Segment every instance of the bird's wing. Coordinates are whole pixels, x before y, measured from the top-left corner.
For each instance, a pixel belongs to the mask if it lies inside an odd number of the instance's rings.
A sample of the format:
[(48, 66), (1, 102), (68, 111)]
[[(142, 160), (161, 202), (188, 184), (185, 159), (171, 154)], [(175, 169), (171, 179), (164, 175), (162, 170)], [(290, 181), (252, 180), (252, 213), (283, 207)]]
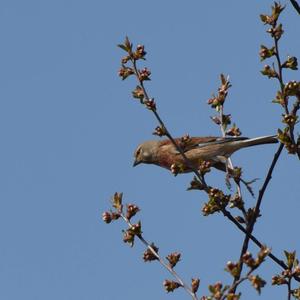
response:
[(215, 140), (204, 141), (206, 140), (200, 140), (203, 138), (199, 138), (195, 137), (197, 138), (191, 138), (196, 140), (199, 139), (199, 141), (195, 146), (194, 148), (201, 148), (210, 145), (224, 144), (225, 143), (235, 141), (247, 140), (249, 138), (245, 137), (217, 137), (213, 139)]
[[(177, 145), (181, 147), (183, 151), (184, 152), (191, 151), (189, 150), (205, 147), (210, 145), (214, 145), (226, 143), (226, 142), (244, 140), (249, 139), (246, 137), (217, 137), (210, 136), (206, 137), (190, 137), (186, 143), (183, 143), (181, 138), (178, 138), (174, 139)], [(179, 151), (174, 147), (173, 143), (169, 140), (163, 140), (165, 141), (161, 141), (161, 146), (166, 146), (164, 147), (169, 148), (169, 151), (172, 151), (173, 154), (179, 154)]]

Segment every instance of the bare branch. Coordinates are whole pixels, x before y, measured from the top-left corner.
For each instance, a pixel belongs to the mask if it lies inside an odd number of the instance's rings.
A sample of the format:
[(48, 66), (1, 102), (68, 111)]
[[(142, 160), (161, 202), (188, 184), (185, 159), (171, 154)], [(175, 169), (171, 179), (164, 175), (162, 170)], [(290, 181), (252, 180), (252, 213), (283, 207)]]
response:
[(294, 8), (298, 13), (300, 16), (300, 7), (298, 3), (297, 4), (296, 0), (290, 0), (290, 1)]
[[(198, 300), (196, 293), (194, 293), (190, 287), (185, 283), (174, 269), (165, 261), (164, 260), (152, 246), (142, 235), (143, 234), (136, 234), (137, 238), (144, 244), (146, 248), (150, 250), (151, 252), (157, 259), (162, 266), (177, 280), (181, 287), (183, 287), (186, 291), (191, 296), (193, 300)], [(127, 224), (129, 228), (133, 228), (133, 226), (128, 218), (122, 213), (119, 214), (122, 218)]]

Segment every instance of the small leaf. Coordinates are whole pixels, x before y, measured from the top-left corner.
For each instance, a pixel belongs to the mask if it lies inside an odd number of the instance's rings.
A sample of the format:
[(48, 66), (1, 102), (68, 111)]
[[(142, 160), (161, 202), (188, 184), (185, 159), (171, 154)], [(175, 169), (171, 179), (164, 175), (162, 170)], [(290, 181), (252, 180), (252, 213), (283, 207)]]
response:
[(284, 253), (286, 257), (287, 261), (287, 265), (290, 270), (293, 266), (296, 256), (296, 251), (291, 252), (285, 251), (284, 252)]
[(126, 47), (122, 44), (118, 44), (117, 46), (127, 52), (128, 52)]
[(112, 206), (118, 211), (122, 211), (123, 205), (122, 206), (122, 201), (123, 193), (118, 193), (116, 192), (113, 197), (112, 200)]

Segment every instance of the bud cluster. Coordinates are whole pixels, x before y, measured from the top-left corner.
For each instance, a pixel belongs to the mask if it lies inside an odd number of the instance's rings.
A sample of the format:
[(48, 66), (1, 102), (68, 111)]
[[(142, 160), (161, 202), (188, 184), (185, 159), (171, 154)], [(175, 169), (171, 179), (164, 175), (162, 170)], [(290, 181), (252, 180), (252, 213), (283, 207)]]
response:
[[(282, 69), (298, 70), (298, 64), (297, 57), (293, 56), (288, 56), (286, 60), (282, 63), (280, 61), (280, 57), (278, 51), (278, 41), (284, 32), (281, 24), (277, 24), (279, 16), (285, 7), (279, 3), (275, 2), (274, 6), (272, 6), (272, 11), (271, 15), (261, 15), (260, 17), (264, 24), (270, 25), (270, 27), (267, 31), (274, 40), (274, 46), (270, 48), (262, 45), (259, 53), (261, 60), (275, 56), (278, 64), (277, 70), (275, 70), (274, 63), (272, 67), (269, 65), (265, 65), (261, 73), (269, 78), (277, 78), (280, 84), (281, 90), (277, 92), (276, 97), (272, 102), (280, 104), (284, 109), (285, 114), (283, 116), (282, 122), (288, 126), (282, 131), (278, 129), (278, 138), (285, 146), (288, 152), (288, 153), (295, 154), (297, 153), (300, 158), (300, 147), (294, 141), (294, 127), (298, 120), (297, 113), (299, 109), (300, 95), (300, 82), (295, 81), (291, 81), (286, 84), (284, 84), (282, 77)], [(289, 110), (289, 96), (296, 96), (297, 98), (291, 112)]]
[(170, 170), (174, 176), (176, 176), (181, 173), (185, 172), (186, 168), (184, 164), (180, 163), (173, 163), (170, 168)]
[(281, 105), (283, 107), (285, 107), (287, 102), (287, 97), (285, 97), (285, 96), (281, 91), (277, 91), (276, 98), (271, 102), (276, 103), (277, 103)]
[(140, 211), (139, 207), (134, 204), (126, 204), (127, 209), (126, 212), (126, 218), (129, 220), (134, 216)]
[[(260, 250), (258, 254), (256, 259), (254, 259), (251, 253), (247, 251), (247, 252), (243, 254), (242, 259), (242, 263), (243, 263), (248, 266), (250, 270), (249, 270), (247, 274), (243, 279), (248, 279), (254, 287), (260, 294), (261, 290), (261, 289), (266, 283), (262, 278), (257, 275), (251, 275), (251, 274), (255, 269), (259, 267), (266, 257), (267, 256), (269, 255), (271, 250), (263, 245)], [(226, 266), (225, 270), (231, 274), (231, 276), (233, 276), (235, 280), (239, 279), (241, 274), (241, 262), (233, 262), (229, 261)]]
[(271, 28), (270, 27), (267, 31), (271, 36), (273, 38), (278, 41), (281, 37), (283, 35), (284, 31), (282, 27), (282, 24), (279, 24), (279, 25), (275, 27), (275, 26)]
[(213, 97), (208, 100), (208, 104), (213, 108), (215, 108), (218, 113), (219, 111), (219, 116), (211, 116), (212, 121), (216, 124), (222, 127), (222, 132), (225, 132), (225, 135), (230, 136), (240, 136), (241, 132), (239, 128), (234, 124), (232, 125), (234, 126), (227, 130), (228, 125), (232, 124), (231, 123), (231, 115), (229, 114), (223, 114), (223, 109), (224, 103), (228, 94), (228, 91), (231, 86), (231, 84), (229, 80), (229, 77), (225, 78), (226, 77), (222, 74), (220, 75), (221, 79), (221, 85), (218, 89), (218, 94), (217, 96), (213, 95)]
[(296, 154), (298, 150), (299, 152), (300, 146), (300, 142), (299, 138), (297, 142), (295, 145), (292, 141), (288, 132), (288, 128), (285, 128), (283, 131), (279, 129), (278, 128), (278, 133), (277, 135), (280, 142), (284, 144), (288, 152), (288, 153), (292, 154)]
[(262, 279), (259, 275), (250, 275), (248, 278), (252, 285), (257, 291), (260, 295), (261, 291), (261, 287), (262, 289), (265, 286), (266, 282), (266, 281)]
[(281, 115), (283, 116), (282, 122), (290, 126), (294, 126), (298, 121), (298, 117), (299, 116), (290, 114)]
[(122, 58), (122, 63), (126, 63), (130, 60), (135, 61), (142, 59), (146, 59), (145, 58), (146, 53), (143, 45), (137, 45), (136, 49), (137, 50), (133, 51), (133, 46), (128, 37), (126, 37), (124, 43), (122, 44), (120, 44), (117, 46), (129, 54)]
[(220, 282), (218, 282), (213, 285), (209, 285), (208, 287), (211, 294), (210, 297), (203, 297), (203, 300), (207, 300), (212, 299), (220, 300), (223, 299), (223, 296), (228, 288), (228, 286), (224, 286), (223, 288), (223, 284)]
[(137, 45), (136, 50), (132, 55), (134, 60), (145, 59), (146, 51), (145, 53), (144, 45)]
[(296, 252), (294, 251), (292, 252), (284, 251), (286, 258), (287, 269), (283, 270), (281, 274), (282, 275), (276, 275), (272, 277), (272, 285), (279, 285), (288, 284), (289, 280), (294, 276), (300, 277), (300, 266), (299, 261), (296, 257)]
[[(137, 67), (137, 61), (143, 59), (141, 60), (145, 60), (146, 53), (145, 50), (144, 45), (138, 45), (134, 51), (133, 46), (129, 40), (126, 36), (124, 43), (117, 45), (128, 54), (122, 58), (121, 63), (121, 68), (119, 71), (119, 76), (124, 80), (128, 78), (129, 76), (134, 75), (138, 78), (139, 84), (132, 92), (133, 98), (140, 100), (141, 104), (144, 104), (149, 110), (156, 111), (156, 105), (155, 101), (147, 96), (143, 85), (144, 81), (148, 81), (152, 79), (150, 79), (151, 71), (146, 67), (139, 69)], [(132, 63), (130, 67), (125, 64), (130, 63), (128, 62)]]
[[(158, 256), (154, 254), (152, 250), (148, 247), (144, 253), (143, 256), (143, 260), (146, 262), (155, 261), (153, 260), (158, 260)], [(158, 254), (159, 248), (155, 246), (155, 244), (153, 243), (150, 245), (152, 249), (153, 249), (156, 254)]]
[(173, 268), (177, 265), (176, 264), (180, 261), (181, 254), (177, 252), (175, 252), (170, 254), (165, 258), (168, 260), (169, 264), (170, 267)]
[(241, 136), (242, 132), (240, 130), (236, 125), (237, 124), (233, 124), (233, 127), (232, 127), (226, 131), (226, 135), (231, 136), (232, 136), (236, 137)]
[(282, 64), (282, 68), (287, 68), (293, 70), (298, 70), (298, 64), (297, 59), (296, 57), (292, 57), (288, 56), (288, 59)]
[(181, 284), (175, 281), (167, 280), (166, 279), (163, 283), (164, 287), (167, 292), (172, 292), (176, 289), (182, 286), (181, 285)]
[(196, 293), (198, 290), (200, 283), (200, 279), (198, 278), (192, 278), (191, 287), (193, 293)]
[(284, 88), (284, 93), (285, 91), (286, 96), (296, 96), (300, 97), (300, 81), (296, 82), (298, 81), (291, 81), (287, 83)]
[(141, 222), (139, 221), (138, 223), (131, 225), (128, 229), (124, 231), (123, 237), (123, 241), (131, 246), (135, 245), (134, 244), (134, 240), (135, 236), (140, 236), (142, 234), (141, 227)]
[(189, 135), (187, 134), (184, 135), (184, 136), (180, 138), (179, 145), (180, 148), (184, 150), (190, 145), (191, 139)]
[(211, 171), (211, 162), (202, 160), (199, 163), (199, 170), (201, 175), (203, 176), (207, 173)]
[(123, 240), (125, 243), (129, 243), (133, 247), (135, 235), (140, 236), (142, 232), (141, 229), (141, 222), (136, 223), (138, 224), (131, 225), (130, 221), (132, 217), (136, 215), (140, 210), (139, 207), (134, 204), (126, 204), (126, 215), (123, 211), (123, 202), (122, 204), (123, 193), (118, 193), (116, 192), (113, 196), (111, 200), (112, 204), (112, 210), (110, 211), (106, 211), (102, 213), (102, 220), (107, 224), (111, 223), (112, 221), (117, 220), (121, 217), (126, 221), (129, 227), (128, 229), (123, 231)]
[(253, 270), (259, 267), (261, 264), (270, 253), (271, 251), (271, 249), (266, 247), (267, 246), (263, 246), (260, 250), (258, 254), (256, 259), (255, 260), (250, 252), (247, 252), (243, 255), (242, 260), (249, 268)]
[(119, 75), (122, 79), (123, 80), (124, 80), (131, 75), (135, 74), (134, 73), (134, 71), (131, 67), (127, 67), (124, 65), (123, 64), (118, 73)]
[(146, 108), (150, 109), (148, 110), (156, 111), (156, 103), (153, 98), (152, 99), (146, 100), (144, 100), (144, 105), (145, 103)]
[(216, 212), (222, 211), (227, 205), (229, 203), (230, 199), (230, 195), (224, 195), (224, 194), (221, 190), (214, 188), (210, 188), (208, 192), (209, 199), (208, 203), (205, 203), (202, 209), (203, 215), (206, 216), (207, 216)]
[(300, 299), (300, 287), (296, 289), (293, 289), (291, 292), (294, 298), (296, 299)]
[(121, 215), (119, 213), (113, 212), (109, 212), (105, 211), (107, 212), (103, 212), (102, 216), (102, 220), (106, 223), (108, 224), (112, 222), (111, 221), (119, 219)]
[(150, 80), (151, 71), (149, 69), (145, 67), (145, 68), (142, 69), (138, 71), (139, 80), (142, 82), (143, 81)]
[(238, 276), (240, 273), (240, 264), (238, 263), (233, 262), (229, 261), (230, 262), (227, 262), (225, 270), (231, 274), (234, 278)]
[(221, 85), (218, 89), (218, 94), (217, 96), (213, 95), (214, 96), (207, 101), (207, 102), (212, 108), (216, 108), (218, 110), (220, 109), (220, 105), (221, 107), (224, 103), (228, 93), (228, 91), (231, 86), (228, 76), (226, 79), (225, 77), (222, 73), (220, 76), (221, 80)]
[(141, 101), (142, 104), (145, 96), (144, 91), (142, 88), (143, 87), (138, 86), (135, 88), (136, 89), (132, 91), (133, 98), (138, 99)]
[(261, 48), (259, 53), (261, 60), (262, 61), (275, 55), (276, 51), (274, 46), (271, 48), (267, 48), (266, 46), (262, 45), (261, 44)]
[(274, 5), (273, 7), (272, 5), (272, 14), (270, 15), (260, 15), (261, 21), (265, 24), (272, 25), (270, 26), (275, 27), (278, 19), (281, 13), (284, 9), (285, 7), (283, 6), (279, 3), (275, 2)]
[(161, 137), (166, 135), (166, 131), (165, 127), (161, 126), (157, 126), (155, 129), (155, 132), (154, 130), (153, 135), (156, 135)]
[(269, 78), (277, 78), (279, 77), (277, 72), (276, 72), (274, 68), (272, 68), (268, 65), (265, 65), (263, 71), (262, 69), (261, 74), (268, 77)]
[(199, 179), (195, 176), (194, 176), (192, 181), (190, 182), (190, 186), (186, 189), (189, 190), (201, 190), (205, 189), (206, 185), (205, 185), (199, 181)]
[(242, 198), (240, 197), (238, 193), (236, 193), (232, 198), (231, 196), (230, 203), (230, 208), (237, 208), (241, 210), (242, 209), (244, 209), (244, 202)]

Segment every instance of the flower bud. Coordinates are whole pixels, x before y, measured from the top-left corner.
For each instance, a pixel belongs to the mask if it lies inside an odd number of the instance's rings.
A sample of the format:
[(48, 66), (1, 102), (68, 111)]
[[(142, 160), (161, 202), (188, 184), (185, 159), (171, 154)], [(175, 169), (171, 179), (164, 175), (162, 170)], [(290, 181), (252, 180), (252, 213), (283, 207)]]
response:
[(166, 129), (162, 126), (158, 126), (155, 128), (155, 132), (154, 130), (153, 135), (156, 135), (162, 137), (160, 136), (165, 136), (166, 134)]
[(136, 216), (136, 213), (140, 211), (139, 207), (133, 204), (127, 204), (127, 208), (126, 217), (129, 221), (135, 214)]
[(198, 278), (194, 279), (192, 278), (191, 288), (193, 293), (196, 293), (198, 290), (200, 282), (200, 279)]
[[(147, 248), (143, 255), (143, 260), (146, 262), (155, 261), (153, 260), (158, 260), (158, 257), (152, 252), (150, 248)], [(151, 247), (157, 254), (159, 249), (159, 248), (154, 245), (154, 242), (153, 244), (152, 242)]]
[(118, 75), (123, 78), (121, 79), (124, 80), (131, 75), (135, 73), (134, 72), (132, 68), (128, 67), (127, 67), (123, 65), (121, 69), (119, 70)]
[(260, 295), (261, 291), (261, 288), (265, 286), (266, 282), (262, 278), (257, 275), (251, 275), (248, 277), (252, 285), (257, 291)]
[(163, 283), (164, 286), (166, 291), (168, 292), (172, 292), (176, 289), (182, 286), (181, 285), (181, 284), (175, 281), (165, 280)]
[(145, 96), (142, 87), (138, 86), (132, 91), (132, 93), (133, 97), (140, 100), (141, 101), (143, 100)]
[(172, 268), (176, 266), (176, 265), (180, 260), (181, 254), (176, 252), (169, 254), (166, 258), (169, 262), (170, 267)]
[(144, 68), (138, 72), (139, 74), (139, 80), (141, 81), (150, 80), (151, 71), (147, 68), (146, 67)]
[(108, 212), (103, 212), (102, 216), (102, 220), (106, 223), (108, 224), (112, 221), (112, 217), (110, 213)]

